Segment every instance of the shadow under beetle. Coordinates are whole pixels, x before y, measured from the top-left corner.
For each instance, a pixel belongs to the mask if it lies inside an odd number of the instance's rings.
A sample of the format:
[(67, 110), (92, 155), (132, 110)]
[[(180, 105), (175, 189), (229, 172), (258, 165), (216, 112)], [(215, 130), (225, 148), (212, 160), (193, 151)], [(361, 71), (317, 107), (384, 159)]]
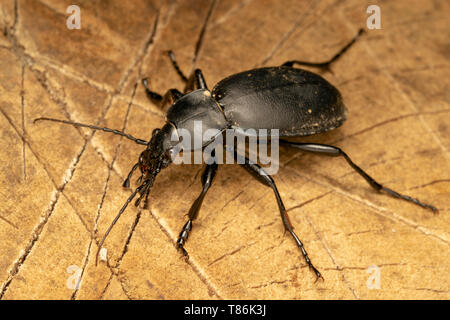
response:
[[(177, 134), (177, 130), (182, 129), (188, 130), (193, 136), (194, 122), (201, 120), (203, 129), (217, 129), (221, 131), (228, 129), (279, 129), (279, 137), (292, 137), (313, 135), (337, 128), (346, 120), (346, 111), (340, 92), (322, 77), (314, 73), (293, 67), (295, 64), (316, 67), (326, 71), (344, 52), (350, 48), (363, 32), (362, 28), (352, 40), (327, 62), (314, 63), (295, 60), (286, 62), (280, 66), (255, 69), (232, 75), (222, 80), (210, 91), (201, 70), (196, 69), (189, 78), (182, 73), (171, 50), (169, 54), (173, 67), (186, 84), (184, 94), (176, 89), (170, 89), (163, 96), (150, 90), (147, 79), (143, 80), (147, 96), (155, 103), (164, 108), (169, 105), (166, 116), (166, 124), (160, 129), (154, 129), (150, 141), (139, 139), (118, 130), (51, 118), (39, 118), (34, 121), (48, 120), (96, 130), (101, 130), (123, 136), (146, 147), (124, 181), (123, 186), (129, 188), (132, 175), (139, 168), (141, 172), (138, 182), (139, 186), (131, 194), (107, 230), (98, 247), (97, 255), (111, 229), (132, 200), (139, 194), (135, 203), (137, 207), (143, 199), (146, 208), (150, 190), (158, 173), (171, 164), (173, 150), (179, 142), (171, 140), (172, 134)], [(364, 178), (374, 189), (437, 212), (436, 208), (409, 196), (400, 194), (378, 183), (353, 162), (346, 153), (339, 148), (326, 144), (292, 142), (281, 139), (279, 143), (305, 151), (330, 156), (342, 156), (354, 170)], [(294, 231), (281, 198), (274, 181), (258, 164), (250, 162), (243, 154), (246, 162), (240, 165), (259, 181), (273, 190), (275, 195), (284, 227), (293, 237), (310, 269), (315, 273), (317, 279), (322, 278), (321, 274), (313, 265), (302, 243)], [(218, 168), (218, 163), (207, 164), (202, 176), (202, 191), (189, 210), (188, 219), (177, 239), (177, 247), (187, 256), (184, 245), (192, 228), (193, 222), (197, 217), (204, 198), (212, 183)], [(213, 141), (202, 141), (202, 149)], [(234, 150), (235, 156), (241, 156)]]

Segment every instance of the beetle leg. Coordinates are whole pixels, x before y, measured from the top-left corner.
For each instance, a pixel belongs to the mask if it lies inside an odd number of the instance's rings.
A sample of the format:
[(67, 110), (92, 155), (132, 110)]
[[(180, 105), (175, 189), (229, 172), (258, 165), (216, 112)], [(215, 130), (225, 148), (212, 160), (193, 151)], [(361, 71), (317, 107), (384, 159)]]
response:
[(293, 230), (293, 227), (290, 221), (283, 203), (274, 181), (271, 176), (267, 174), (263, 168), (257, 164), (253, 163), (250, 163), (249, 159), (245, 157), (245, 163), (241, 164), (253, 177), (263, 184), (272, 188), (274, 192), (280, 212), (282, 221), (286, 231), (287, 231), (291, 234), (301, 251), (304, 258), (310, 269), (312, 269), (318, 279), (323, 278), (321, 274), (313, 265), (303, 244)]
[(76, 127), (83, 127), (88, 128), (93, 130), (97, 130), (111, 133), (125, 137), (130, 140), (133, 141), (138, 144), (143, 145), (148, 145), (148, 141), (142, 139), (136, 138), (129, 134), (125, 133), (122, 131), (105, 127), (101, 127), (93, 125), (91, 125), (75, 122), (70, 121), (51, 118), (43, 117), (39, 118), (34, 119), (33, 123), (35, 123), (39, 121), (49, 121), (62, 123), (75, 126)]
[[(185, 243), (192, 228), (192, 223), (197, 217), (202, 204), (204, 198), (212, 183), (218, 168), (218, 164), (215, 162), (207, 165), (202, 175), (202, 190), (199, 196), (194, 202), (191, 207), (188, 214), (189, 219), (183, 227), (183, 228), (179, 235), (177, 242), (178, 247), (187, 258), (189, 253), (183, 247)], [(213, 157), (215, 152), (212, 152)]]
[(330, 71), (329, 66), (330, 68), (330, 65), (341, 57), (356, 41), (365, 31), (362, 29), (360, 29), (355, 37), (348, 43), (336, 54), (329, 60), (324, 62), (317, 63), (301, 61), (296, 60), (288, 61), (282, 64), (282, 66), (294, 67), (292, 66), (295, 64), (302, 65), (306, 66), (317, 67), (324, 70), (325, 71)]
[(145, 88), (146, 93), (149, 99), (154, 103), (160, 106), (163, 111), (166, 109), (167, 105), (169, 105), (175, 102), (184, 95), (178, 90), (174, 88), (168, 90), (163, 96), (158, 93), (155, 92), (150, 90), (148, 84), (148, 79), (146, 78), (141, 81), (142, 82)]
[(180, 77), (185, 83), (189, 80), (188, 79), (183, 73), (179, 67), (179, 66), (175, 58), (174, 54), (172, 50), (169, 50), (168, 53), (173, 66), (177, 73)]
[(186, 86), (184, 91), (185, 93), (198, 89), (208, 89), (206, 83), (205, 79), (201, 70), (196, 68), (189, 78), (186, 83)]
[(180, 77), (186, 84), (184, 92), (185, 93), (198, 89), (208, 89), (203, 75), (201, 70), (199, 69), (195, 69), (193, 73), (191, 74), (189, 78), (186, 77), (181, 70), (175, 58), (173, 51), (169, 50), (168, 53), (171, 60), (173, 66), (177, 73)]
[(378, 191), (383, 191), (392, 196), (398, 198), (406, 200), (425, 208), (430, 209), (437, 214), (438, 210), (434, 206), (420, 202), (419, 200), (406, 195), (399, 194), (399, 193), (393, 190), (383, 186), (371, 177), (352, 161), (348, 155), (338, 147), (323, 144), (309, 143), (300, 143), (292, 142), (284, 140), (280, 140), (280, 142), (305, 151), (322, 154), (330, 156), (340, 156), (344, 157), (348, 164), (369, 183), (371, 187)]
[(161, 109), (165, 111), (166, 111), (167, 107), (168, 106), (169, 106), (175, 102), (183, 96), (183, 94), (178, 90), (174, 88), (172, 88), (167, 91), (163, 97), (161, 102), (160, 103)]
[(150, 189), (151, 188), (147, 189), (145, 195), (144, 204), (143, 208), (146, 209), (148, 209), (148, 200)]
[(123, 183), (123, 187), (128, 188), (130, 187), (130, 180), (132, 176), (135, 171), (139, 166), (139, 162), (135, 164), (132, 168), (128, 174), (126, 179), (125, 179)]
[(104, 242), (108, 236), (110, 232), (120, 217), (127, 207), (130, 202), (134, 199), (134, 197), (144, 189), (148, 188), (148, 184), (150, 183), (150, 180), (145, 180), (142, 184), (135, 189), (122, 207), (119, 212), (111, 223), (100, 242), (98, 246), (98, 249), (96, 253), (96, 258), (95, 265), (97, 265), (98, 260), (98, 256)]

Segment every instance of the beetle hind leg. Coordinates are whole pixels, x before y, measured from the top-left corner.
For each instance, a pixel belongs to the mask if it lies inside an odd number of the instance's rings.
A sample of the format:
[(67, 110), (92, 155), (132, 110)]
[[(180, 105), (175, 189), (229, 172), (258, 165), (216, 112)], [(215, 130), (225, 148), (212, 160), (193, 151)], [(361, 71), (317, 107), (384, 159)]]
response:
[(295, 65), (294, 64), (319, 68), (325, 71), (330, 71), (331, 73), (330, 67), (332, 63), (336, 61), (355, 43), (365, 31), (363, 30), (365, 29), (360, 29), (355, 37), (348, 43), (337, 53), (330, 59), (328, 61), (315, 63), (316, 62), (310, 62), (295, 60), (288, 61), (282, 64), (282, 66), (292, 67)]
[(340, 156), (344, 157), (348, 164), (360, 175), (368, 182), (371, 187), (378, 191), (386, 193), (394, 197), (408, 201), (413, 203), (424, 208), (429, 209), (435, 213), (439, 212), (437, 208), (431, 205), (422, 202), (415, 198), (405, 195), (399, 193), (389, 188), (385, 187), (376, 181), (352, 161), (348, 155), (338, 147), (323, 144), (309, 143), (300, 143), (292, 142), (284, 140), (280, 140), (281, 143), (297, 148), (304, 151), (321, 154), (329, 156)]

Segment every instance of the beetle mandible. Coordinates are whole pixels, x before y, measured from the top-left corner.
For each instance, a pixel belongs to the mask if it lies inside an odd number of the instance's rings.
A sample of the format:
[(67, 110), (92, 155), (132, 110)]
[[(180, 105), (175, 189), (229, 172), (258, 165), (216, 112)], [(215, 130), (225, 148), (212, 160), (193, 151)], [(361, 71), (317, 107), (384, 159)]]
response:
[[(184, 92), (171, 88), (163, 95), (150, 90), (147, 79), (142, 80), (148, 98), (163, 108), (170, 104), (166, 116), (166, 124), (160, 129), (154, 129), (150, 141), (139, 139), (118, 130), (63, 120), (41, 117), (34, 121), (47, 120), (97, 130), (101, 130), (123, 136), (146, 147), (124, 181), (123, 186), (129, 188), (132, 175), (139, 167), (141, 174), (138, 180), (139, 185), (131, 194), (105, 233), (99, 244), (97, 255), (110, 231), (130, 202), (139, 194), (135, 203), (137, 207), (143, 199), (146, 208), (149, 193), (159, 172), (170, 165), (172, 161), (172, 153), (178, 142), (172, 140), (172, 136), (182, 129), (193, 132), (194, 121), (202, 120), (202, 127), (223, 130), (227, 129), (242, 130), (251, 128), (258, 129), (279, 129), (279, 137), (293, 137), (314, 135), (337, 128), (346, 120), (346, 109), (339, 91), (320, 75), (298, 68), (294, 68), (294, 64), (320, 68), (326, 71), (346, 51), (354, 44), (364, 31), (361, 29), (355, 37), (327, 62), (316, 63), (294, 60), (285, 62), (282, 66), (258, 68), (232, 75), (222, 80), (209, 90), (201, 70), (197, 68), (189, 78), (182, 73), (171, 50), (169, 54), (173, 67), (186, 84)], [(436, 208), (409, 196), (401, 194), (380, 184), (354, 163), (346, 153), (337, 147), (325, 144), (292, 142), (280, 138), (280, 143), (308, 152), (331, 156), (340, 156), (377, 191), (384, 192), (391, 196), (409, 201), (420, 206), (437, 212)], [(318, 279), (323, 277), (312, 263), (303, 244), (294, 231), (275, 183), (271, 176), (266, 173), (263, 168), (244, 156), (246, 162), (240, 165), (259, 181), (272, 189), (275, 195), (284, 228), (291, 234), (309, 267), (315, 274)], [(206, 165), (202, 177), (202, 191), (189, 210), (188, 219), (179, 235), (177, 245), (184, 255), (188, 256), (184, 246), (207, 192), (211, 186), (219, 165), (214, 162)], [(206, 147), (212, 140), (203, 141), (201, 148)], [(235, 156), (239, 156), (235, 150)]]

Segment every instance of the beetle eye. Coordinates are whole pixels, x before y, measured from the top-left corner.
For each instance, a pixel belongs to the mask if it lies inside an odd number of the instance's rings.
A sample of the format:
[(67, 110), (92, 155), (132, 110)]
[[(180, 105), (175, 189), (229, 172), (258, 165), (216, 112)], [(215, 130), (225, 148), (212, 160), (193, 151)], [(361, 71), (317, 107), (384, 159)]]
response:
[(159, 132), (161, 130), (159, 128), (155, 128), (152, 132), (152, 136), (153, 136)]

